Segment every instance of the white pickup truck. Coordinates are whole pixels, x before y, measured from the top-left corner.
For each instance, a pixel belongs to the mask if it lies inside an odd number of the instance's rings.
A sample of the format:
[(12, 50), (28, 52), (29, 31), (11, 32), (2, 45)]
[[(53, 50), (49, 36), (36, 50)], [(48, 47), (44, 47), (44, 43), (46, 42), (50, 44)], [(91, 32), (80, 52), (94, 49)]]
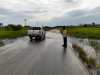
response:
[(43, 27), (31, 27), (28, 31), (28, 35), (31, 41), (33, 40), (33, 36), (36, 40), (44, 40), (45, 38), (45, 29), (44, 31)]

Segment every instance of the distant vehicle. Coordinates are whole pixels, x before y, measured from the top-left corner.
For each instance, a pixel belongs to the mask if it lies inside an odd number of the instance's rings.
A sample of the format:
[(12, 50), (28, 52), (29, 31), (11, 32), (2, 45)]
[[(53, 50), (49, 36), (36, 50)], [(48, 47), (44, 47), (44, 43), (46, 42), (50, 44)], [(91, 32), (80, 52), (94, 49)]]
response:
[(31, 27), (28, 31), (28, 35), (31, 41), (32, 41), (34, 36), (35, 40), (44, 40), (45, 38), (45, 29), (44, 31), (43, 27)]

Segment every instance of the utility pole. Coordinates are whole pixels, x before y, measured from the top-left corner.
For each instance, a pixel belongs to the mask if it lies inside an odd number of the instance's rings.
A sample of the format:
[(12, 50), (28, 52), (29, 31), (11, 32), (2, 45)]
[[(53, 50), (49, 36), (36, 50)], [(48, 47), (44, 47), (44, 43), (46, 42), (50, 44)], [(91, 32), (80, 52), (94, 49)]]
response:
[(24, 26), (27, 26), (27, 19), (24, 19), (24, 24), (25, 22)]

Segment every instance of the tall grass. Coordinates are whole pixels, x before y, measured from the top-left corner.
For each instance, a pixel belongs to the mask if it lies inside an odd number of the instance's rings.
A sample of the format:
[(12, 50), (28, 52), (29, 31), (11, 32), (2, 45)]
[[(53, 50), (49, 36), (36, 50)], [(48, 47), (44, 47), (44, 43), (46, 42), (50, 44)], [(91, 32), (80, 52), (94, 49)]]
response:
[(72, 36), (84, 38), (89, 38), (96, 39), (100, 39), (100, 26), (99, 28), (95, 27), (76, 27), (74, 28), (67, 28), (68, 34)]
[(6, 30), (0, 31), (0, 39), (11, 38), (21, 37), (26, 35), (27, 34), (27, 30), (25, 29), (20, 29), (22, 30), (14, 31), (4, 31)]

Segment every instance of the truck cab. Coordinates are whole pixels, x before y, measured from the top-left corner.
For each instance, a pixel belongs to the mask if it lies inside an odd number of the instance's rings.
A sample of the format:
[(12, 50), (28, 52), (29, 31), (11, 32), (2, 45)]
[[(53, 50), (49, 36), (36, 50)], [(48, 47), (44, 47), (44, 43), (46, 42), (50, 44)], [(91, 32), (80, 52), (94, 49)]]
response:
[(28, 35), (31, 41), (32, 41), (34, 36), (35, 40), (44, 40), (45, 38), (45, 29), (44, 31), (43, 27), (31, 27), (28, 31)]

